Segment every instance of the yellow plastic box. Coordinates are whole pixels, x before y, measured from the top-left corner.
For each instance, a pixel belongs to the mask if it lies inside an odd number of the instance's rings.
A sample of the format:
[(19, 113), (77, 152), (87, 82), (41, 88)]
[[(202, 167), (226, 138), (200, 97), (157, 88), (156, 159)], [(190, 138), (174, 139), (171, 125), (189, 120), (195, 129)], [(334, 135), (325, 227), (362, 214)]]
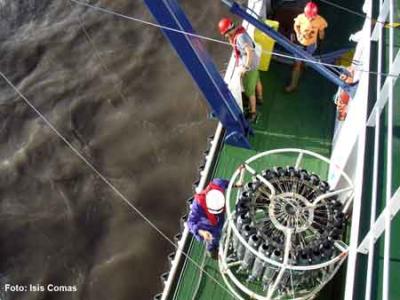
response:
[[(271, 53), (273, 50), (275, 42), (275, 40), (274, 40), (263, 32), (259, 30), (256, 28), (254, 32), (254, 41), (261, 46), (262, 51), (261, 54), (260, 62), (259, 66), (259, 70), (263, 71), (267, 71), (269, 68), (270, 62), (272, 57)], [(279, 27), (279, 21), (269, 20), (268, 19), (264, 21), (267, 25), (271, 27), (276, 31), (277, 31)]]

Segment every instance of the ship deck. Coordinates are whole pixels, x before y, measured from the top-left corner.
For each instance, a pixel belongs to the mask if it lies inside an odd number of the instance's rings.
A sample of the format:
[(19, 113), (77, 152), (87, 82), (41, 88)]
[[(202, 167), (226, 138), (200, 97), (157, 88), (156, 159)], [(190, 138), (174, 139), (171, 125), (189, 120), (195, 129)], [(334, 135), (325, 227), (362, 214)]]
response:
[[(258, 107), (259, 116), (253, 127), (255, 134), (250, 139), (253, 150), (243, 149), (224, 145), (219, 155), (217, 164), (213, 177), (230, 178), (235, 169), (245, 160), (259, 152), (280, 148), (299, 148), (313, 151), (325, 156), (330, 156), (331, 142), (334, 128), (335, 106), (331, 100), (336, 88), (309, 68), (304, 74), (298, 90), (294, 93), (288, 94), (284, 92), (285, 83), (289, 79), (291, 66), (273, 62), (268, 72), (262, 72), (261, 76), (264, 87), (264, 103)], [(179, 276), (179, 283), (171, 299), (232, 299), (232, 296), (215, 282), (201, 272), (197, 266), (186, 260)], [(194, 240), (190, 242), (188, 254), (212, 276), (219, 282), (223, 284), (222, 278), (219, 274), (217, 263), (204, 255), (204, 246)], [(327, 172), (326, 167), (315, 160), (309, 160), (304, 163), (310, 168), (323, 175)], [(288, 166), (291, 162), (283, 155), (274, 160), (274, 166)]]
[[(288, 94), (284, 92), (284, 87), (290, 78), (291, 66), (272, 61), (269, 72), (261, 72), (261, 77), (264, 89), (264, 104), (258, 107), (259, 116), (253, 125), (254, 135), (250, 139), (253, 150), (237, 148), (224, 144), (218, 156), (217, 162), (212, 177), (219, 177), (230, 178), (240, 163), (257, 153), (279, 148), (299, 148), (313, 151), (327, 157), (330, 156), (336, 113), (336, 107), (332, 101), (337, 88), (308, 67), (303, 74), (299, 88), (294, 93)], [(176, 274), (174, 288), (167, 299), (215, 299), (222, 300), (233, 299), (232, 295), (220, 285), (224, 286), (223, 280), (219, 272), (217, 262), (207, 257), (202, 244), (190, 237), (187, 254), (210, 275), (216, 279), (217, 283), (202, 272), (192, 263), (186, 259), (178, 274)], [(339, 21), (344, 16), (331, 7), (323, 7), (322, 11), (327, 12), (325, 15), (331, 24), (335, 24), (334, 30), (327, 32), (327, 37), (335, 35), (324, 43), (324, 49), (335, 50), (352, 45), (347, 40), (350, 33), (355, 32), (359, 29), (363, 19), (356, 17), (349, 23)], [(399, 281), (400, 272), (398, 272), (400, 264), (400, 241), (397, 237), (400, 227), (400, 217), (397, 215), (392, 224), (392, 238), (390, 266), (391, 270), (390, 283), (390, 299), (400, 299), (400, 291), (395, 284)], [(319, 295), (317, 299), (341, 299), (345, 277), (345, 264), (334, 279), (326, 285)], [(380, 299), (382, 285), (383, 237), (376, 245), (375, 275), (373, 293), (373, 299)], [(394, 143), (394, 149), (399, 149), (400, 139), (398, 132), (400, 125), (400, 106), (397, 100), (394, 107), (395, 112)], [(356, 283), (356, 299), (364, 299), (364, 276), (358, 276)], [(306, 162), (307, 166), (321, 174), (326, 174), (327, 170), (316, 161), (311, 160)], [(278, 157), (272, 164), (278, 166), (284, 166), (291, 165), (286, 156)], [(366, 231), (369, 224), (369, 214), (363, 214), (360, 235)], [(386, 137), (384, 132), (387, 121), (383, 117), (382, 124), (382, 133), (383, 137), (381, 149), (386, 154)], [(360, 12), (361, 3), (354, 1), (343, 1), (346, 6)], [(400, 151), (393, 151), (393, 164), (398, 167), (400, 159)], [(366, 185), (364, 205), (369, 210), (370, 192)], [(394, 172), (393, 187), (400, 186), (400, 174)], [(366, 159), (366, 172), (372, 172), (371, 164), (367, 148)], [(357, 264), (364, 266), (357, 269), (365, 272), (366, 258), (362, 256)], [(400, 93), (400, 83), (396, 82), (395, 94)], [(400, 34), (396, 33), (396, 40), (399, 41)], [(386, 161), (384, 154), (380, 161)], [(379, 196), (384, 199), (384, 191)], [(384, 163), (381, 163), (383, 170), (385, 169)]]

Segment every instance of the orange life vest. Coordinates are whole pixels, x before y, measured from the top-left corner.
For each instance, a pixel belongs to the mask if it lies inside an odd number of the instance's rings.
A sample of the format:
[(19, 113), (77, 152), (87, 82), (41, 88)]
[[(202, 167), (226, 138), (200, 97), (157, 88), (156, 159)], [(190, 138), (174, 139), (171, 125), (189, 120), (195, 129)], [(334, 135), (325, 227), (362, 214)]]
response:
[[(347, 116), (347, 110), (348, 104), (350, 100), (350, 95), (342, 89), (340, 89), (338, 97), (336, 102), (337, 106), (338, 114), (338, 120), (341, 121), (345, 120)], [(341, 76), (341, 79), (347, 83), (349, 83), (347, 84), (353, 83), (354, 70), (351, 68), (347, 68), (351, 75), (347, 76)]]
[(234, 37), (230, 38), (230, 43), (232, 46), (234, 50), (234, 56), (236, 61), (236, 65), (238, 65), (240, 57), (240, 52), (237, 46), (237, 42), (236, 44), (237, 38), (242, 34), (247, 32), (243, 26), (239, 26), (235, 31), (233, 36)]

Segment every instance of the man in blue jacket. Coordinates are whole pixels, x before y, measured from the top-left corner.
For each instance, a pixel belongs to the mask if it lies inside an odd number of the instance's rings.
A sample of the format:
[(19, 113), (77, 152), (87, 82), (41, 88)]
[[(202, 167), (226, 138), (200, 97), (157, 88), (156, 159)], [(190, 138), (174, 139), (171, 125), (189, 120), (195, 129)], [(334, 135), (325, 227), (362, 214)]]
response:
[[(202, 192), (195, 194), (193, 203), (192, 203), (187, 223), (190, 231), (198, 241), (205, 241), (207, 250), (208, 250), (210, 256), (214, 259), (218, 259), (218, 249), (220, 237), (225, 218), (225, 198), (224, 194), (227, 187), (228, 187), (229, 181), (221, 178), (214, 178)], [(233, 187), (240, 187), (242, 184), (236, 183)]]

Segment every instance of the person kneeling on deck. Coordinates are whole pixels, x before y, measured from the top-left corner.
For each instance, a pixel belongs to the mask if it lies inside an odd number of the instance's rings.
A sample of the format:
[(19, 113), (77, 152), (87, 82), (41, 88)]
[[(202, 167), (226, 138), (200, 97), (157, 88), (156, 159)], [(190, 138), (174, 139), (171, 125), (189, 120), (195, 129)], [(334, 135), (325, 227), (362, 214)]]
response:
[[(297, 38), (293, 38), (295, 43), (299, 44), (299, 47), (307, 52), (311, 55), (314, 53), (317, 48), (317, 38), (323, 40), (325, 36), (325, 29), (328, 25), (325, 19), (318, 14), (318, 9), (317, 5), (313, 2), (308, 2), (305, 7), (303, 13), (297, 16), (294, 20), (294, 29), (296, 37)], [(297, 88), (303, 64), (303, 62), (296, 60), (294, 64), (291, 77), (291, 81), (289, 85), (285, 87), (286, 92), (292, 92)]]
[(249, 119), (251, 121), (255, 121), (256, 117), (256, 102), (262, 103), (262, 87), (259, 75), (258, 68), (260, 60), (260, 55), (255, 51), (256, 49), (255, 44), (250, 36), (242, 26), (236, 26), (232, 20), (227, 18), (224, 18), (219, 21), (218, 26), (220, 34), (227, 38), (233, 48), (236, 61), (236, 66), (239, 67), (239, 71), (242, 77), (245, 94), (249, 99), (250, 106)]

